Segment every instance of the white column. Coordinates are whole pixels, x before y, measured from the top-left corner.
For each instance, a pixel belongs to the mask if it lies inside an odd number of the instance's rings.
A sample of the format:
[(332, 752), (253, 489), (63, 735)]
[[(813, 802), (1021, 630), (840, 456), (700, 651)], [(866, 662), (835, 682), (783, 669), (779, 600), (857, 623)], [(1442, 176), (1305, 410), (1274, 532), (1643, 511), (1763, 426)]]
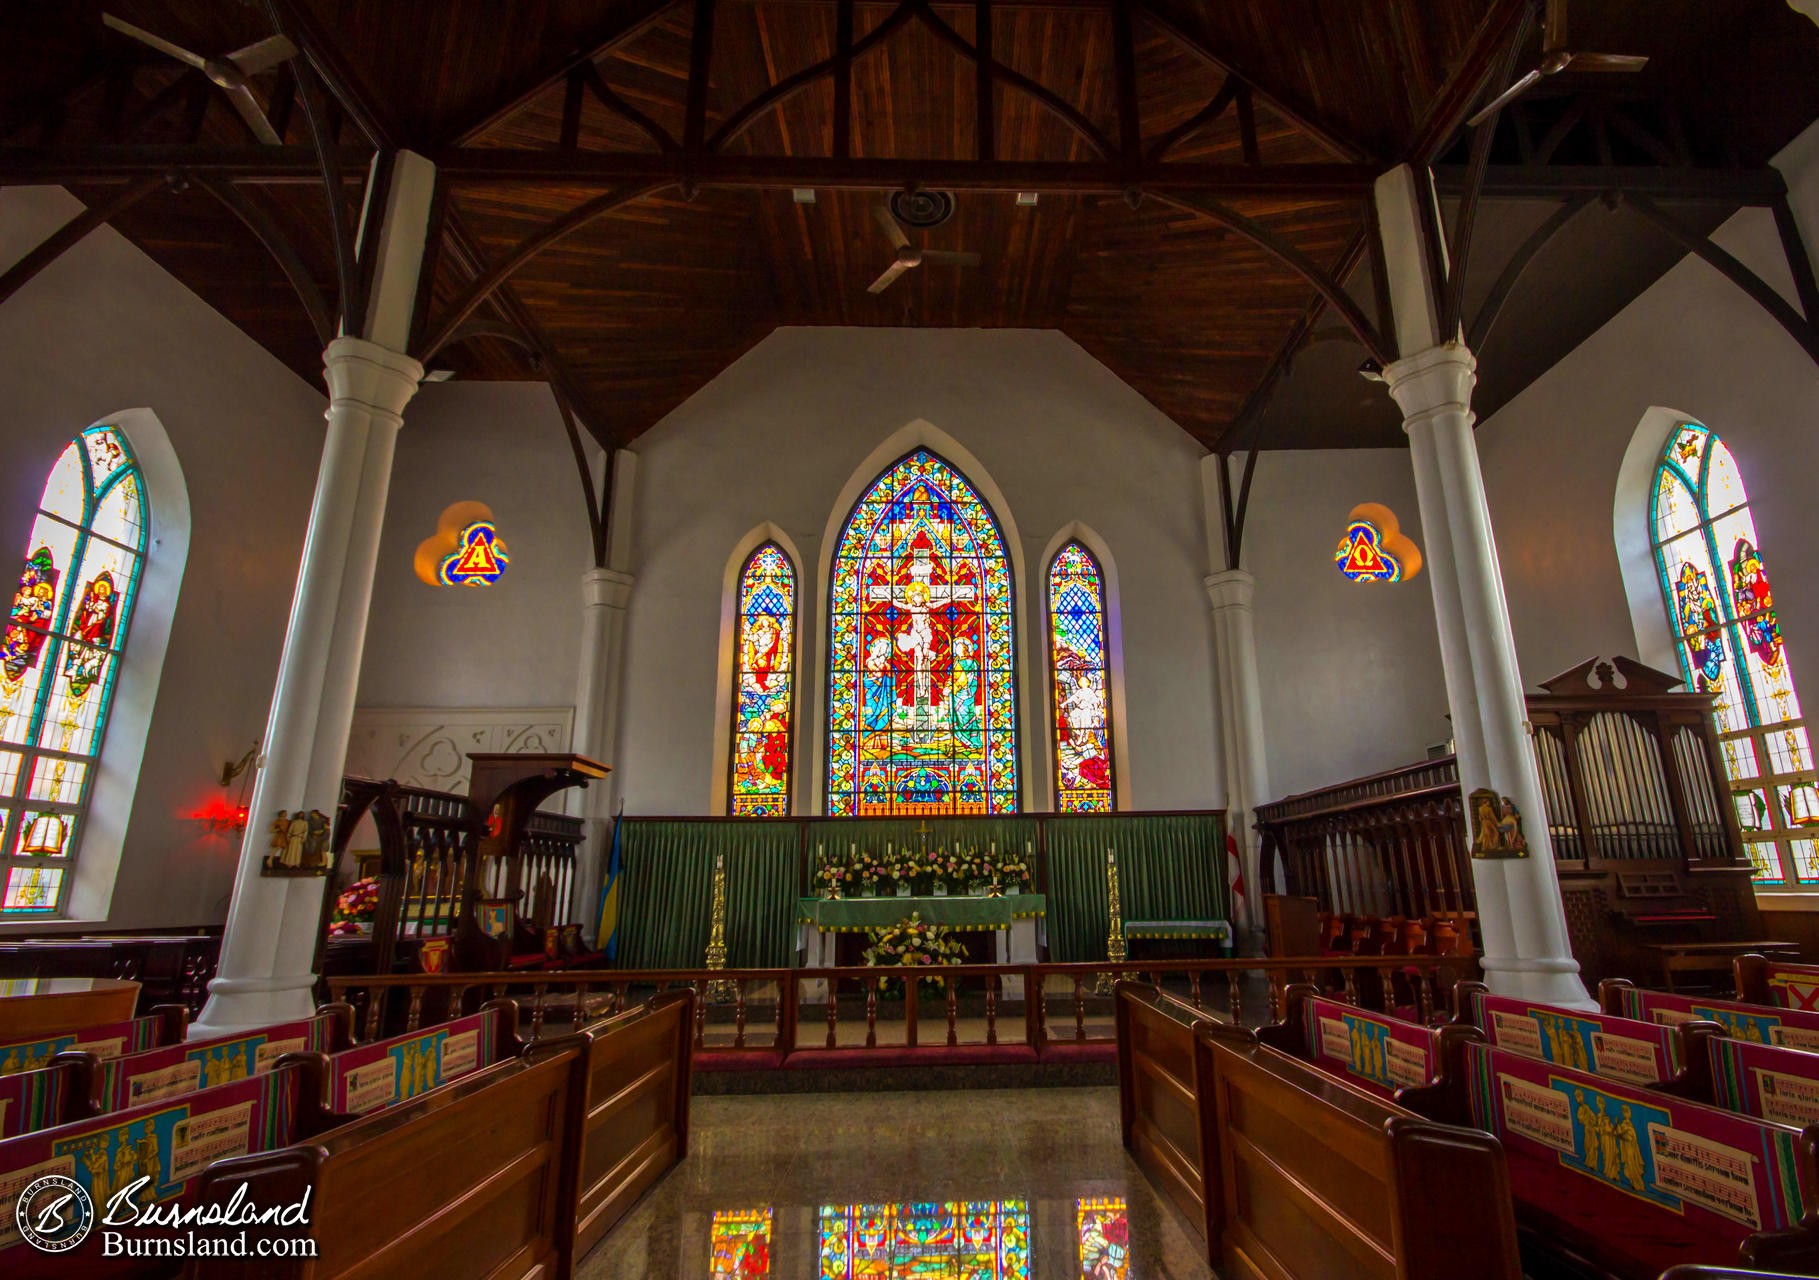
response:
[(1226, 782), (1226, 805), (1229, 827), (1238, 844), (1246, 891), (1245, 920), (1233, 923), (1262, 926), (1258, 839), (1252, 827), (1255, 807), (1269, 799), (1266, 742), (1256, 658), (1253, 601), (1255, 578), (1243, 569), (1231, 569), (1209, 575), (1204, 582), (1211, 603), (1214, 626), (1216, 671)]
[(339, 336), (325, 349), (325, 379), (329, 393), (326, 438), (292, 606), (215, 980), (206, 1007), (190, 1031), (193, 1038), (309, 1016), (314, 1010), (312, 965), (325, 882), (322, 878), (280, 878), (261, 875), (276, 812), (318, 810), (332, 818), (338, 804), (397, 433), (403, 409), (421, 382), (423, 366), (400, 351), (407, 339), (435, 170), (421, 157), (408, 152), (397, 155), (386, 208), (367, 215), (381, 218), (366, 331), (378, 341)]
[(1511, 627), (1475, 442), (1470, 398), (1475, 382), (1475, 360), (1454, 334), (1439, 334), (1416, 202), (1427, 197), (1405, 165), (1380, 178), (1376, 195), (1402, 357), (1383, 370), (1391, 393), (1403, 412), (1414, 467), (1427, 571), (1433, 597), (1462, 793), (1487, 787), (1517, 806), (1530, 854), (1524, 858), (1471, 860), (1485, 979), (1496, 993), (1563, 1004), (1591, 1005), (1571, 952)]

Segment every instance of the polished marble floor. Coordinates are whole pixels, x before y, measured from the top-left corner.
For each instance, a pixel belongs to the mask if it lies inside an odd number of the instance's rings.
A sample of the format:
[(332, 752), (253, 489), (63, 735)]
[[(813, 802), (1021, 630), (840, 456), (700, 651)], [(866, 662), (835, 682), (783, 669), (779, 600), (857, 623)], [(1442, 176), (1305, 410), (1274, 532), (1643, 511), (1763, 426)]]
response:
[(846, 1280), (850, 1277), (929, 1280), (1200, 1280), (1213, 1276), (1184, 1217), (1161, 1198), (1120, 1146), (1116, 1089), (1100, 1087), (912, 1093), (698, 1096), (692, 1106), (690, 1155), (578, 1267), (581, 1280), (717, 1280), (766, 1276), (773, 1280)]

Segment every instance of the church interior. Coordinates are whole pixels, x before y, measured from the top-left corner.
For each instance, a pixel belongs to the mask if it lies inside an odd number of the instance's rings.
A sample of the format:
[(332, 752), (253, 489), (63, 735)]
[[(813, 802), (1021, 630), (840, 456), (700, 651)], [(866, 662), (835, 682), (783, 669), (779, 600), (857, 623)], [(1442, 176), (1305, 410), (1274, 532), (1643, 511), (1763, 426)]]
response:
[(1798, 691), (1819, 691), (1819, 3), (1793, 0), (7, 0), (0, 17), (0, 549), (21, 557), (0, 647), (0, 1275), (495, 1280), (1351, 1280), (1702, 1280), (1819, 1273), (1819, 777)]

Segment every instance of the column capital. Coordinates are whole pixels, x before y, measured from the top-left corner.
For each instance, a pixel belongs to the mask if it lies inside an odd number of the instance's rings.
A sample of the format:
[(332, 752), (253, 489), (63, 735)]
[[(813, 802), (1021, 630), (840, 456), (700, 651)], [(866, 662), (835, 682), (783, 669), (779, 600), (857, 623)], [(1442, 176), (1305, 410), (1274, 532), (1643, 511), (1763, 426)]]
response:
[(344, 336), (333, 339), (324, 350), (325, 377), (330, 393), (331, 411), (336, 405), (355, 404), (377, 419), (388, 422), (395, 428), (402, 425), (402, 410), (418, 389), (424, 374), (423, 365), (408, 355), (363, 339)]
[(1442, 416), (1459, 415), (1471, 418), (1471, 397), (1475, 384), (1476, 360), (1470, 349), (1459, 343), (1444, 343), (1412, 354), (1385, 367), (1383, 373), (1391, 394), (1403, 412), (1405, 430)]
[(631, 591), (635, 583), (635, 576), (616, 570), (598, 567), (586, 570), (582, 576), (584, 606), (623, 609), (628, 605)]
[(1242, 569), (1229, 569), (1206, 576), (1203, 582), (1214, 612), (1220, 612), (1232, 609), (1250, 610), (1253, 602), (1255, 582), (1254, 574)]

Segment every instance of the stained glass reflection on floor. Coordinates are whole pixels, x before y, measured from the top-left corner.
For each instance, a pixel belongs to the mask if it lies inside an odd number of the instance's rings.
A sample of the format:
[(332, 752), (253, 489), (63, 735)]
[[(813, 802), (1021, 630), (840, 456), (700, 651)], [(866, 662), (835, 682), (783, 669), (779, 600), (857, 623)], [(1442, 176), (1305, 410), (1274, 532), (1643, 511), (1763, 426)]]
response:
[(1196, 1238), (1178, 1209), (1161, 1199), (1120, 1147), (1115, 1089), (1081, 1088), (951, 1092), (695, 1098), (688, 1155), (577, 1268), (584, 1280), (708, 1277), (712, 1280), (1009, 1280), (1074, 1276), (1084, 1280), (1211, 1277)]

